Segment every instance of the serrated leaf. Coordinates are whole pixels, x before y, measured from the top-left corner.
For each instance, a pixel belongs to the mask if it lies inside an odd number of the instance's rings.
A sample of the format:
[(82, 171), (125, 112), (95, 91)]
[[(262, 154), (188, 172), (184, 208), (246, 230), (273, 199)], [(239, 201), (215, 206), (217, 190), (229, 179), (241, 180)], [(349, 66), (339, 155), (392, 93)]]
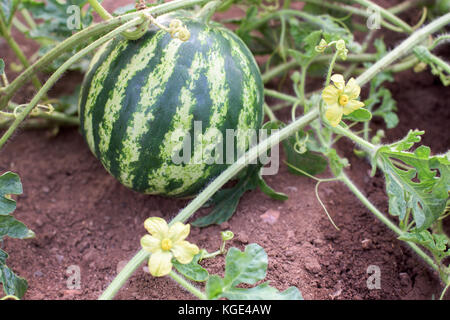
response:
[(14, 211), (16, 207), (16, 202), (6, 196), (14, 194), (15, 195), (22, 194), (23, 191), (19, 176), (16, 174), (11, 172), (7, 172), (0, 176), (0, 215), (7, 215)]
[(345, 158), (340, 158), (335, 149), (331, 148), (327, 151), (327, 156), (329, 161), (329, 165), (331, 170), (336, 177), (338, 177), (341, 173), (343, 169), (349, 165), (348, 160)]
[(214, 275), (210, 276), (205, 286), (206, 296), (210, 299), (226, 298), (236, 300), (281, 300), (302, 299), (301, 293), (294, 286), (281, 293), (275, 288), (270, 287), (268, 281), (250, 289), (238, 288), (236, 287), (242, 283), (253, 285), (265, 278), (267, 269), (268, 261), (267, 255), (262, 247), (256, 244), (249, 244), (243, 252), (234, 247), (230, 249), (226, 257), (225, 274), (224, 278)]
[[(386, 178), (386, 190), (389, 197), (389, 213), (395, 216), (399, 216), (400, 220), (405, 218), (407, 210), (411, 210), (416, 226), (417, 230), (421, 231), (431, 226), (434, 221), (439, 218), (445, 208), (450, 188), (450, 161), (444, 156), (430, 156), (431, 151), (429, 147), (423, 146), (418, 147), (414, 152), (407, 152), (415, 143), (420, 142), (420, 137), (424, 132), (411, 129), (407, 136), (400, 141), (380, 148), (377, 153), (376, 157), (379, 161)], [(409, 166), (407, 170), (404, 165)]]
[(198, 262), (201, 256), (201, 252), (200, 254), (195, 255), (192, 261), (188, 264), (182, 264), (177, 261), (174, 258), (173, 265), (177, 270), (180, 274), (184, 275), (187, 278), (193, 281), (202, 282), (206, 281), (208, 279), (209, 275), (208, 271), (198, 264)]
[(425, 247), (432, 252), (434, 256), (441, 260), (446, 257), (450, 255), (450, 249), (447, 249), (448, 239), (446, 236), (447, 235), (430, 233), (427, 229), (419, 232), (411, 232), (405, 233), (398, 238), (401, 240), (413, 242), (417, 244), (421, 245)]

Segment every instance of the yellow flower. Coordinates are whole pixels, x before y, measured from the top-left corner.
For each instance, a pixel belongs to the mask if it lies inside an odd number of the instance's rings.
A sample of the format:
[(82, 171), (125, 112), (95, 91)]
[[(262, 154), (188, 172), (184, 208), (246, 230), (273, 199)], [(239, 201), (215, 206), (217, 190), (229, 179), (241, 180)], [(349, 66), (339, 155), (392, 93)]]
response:
[(143, 223), (150, 235), (146, 235), (141, 238), (141, 245), (143, 249), (151, 254), (148, 264), (149, 270), (152, 275), (157, 277), (169, 274), (172, 268), (172, 263), (171, 261), (173, 257), (182, 264), (190, 263), (195, 255), (199, 253), (199, 247), (184, 240), (188, 235), (190, 231), (190, 225), (177, 222), (170, 227), (168, 225), (164, 219), (157, 217), (150, 217)]
[(347, 115), (364, 106), (363, 102), (356, 100), (359, 96), (361, 90), (353, 77), (345, 85), (345, 81), (342, 75), (338, 74), (334, 74), (331, 78), (334, 84), (326, 87), (322, 92), (322, 98), (327, 105), (327, 108), (325, 114), (325, 118), (330, 122), (331, 126), (336, 127), (341, 120), (343, 115)]

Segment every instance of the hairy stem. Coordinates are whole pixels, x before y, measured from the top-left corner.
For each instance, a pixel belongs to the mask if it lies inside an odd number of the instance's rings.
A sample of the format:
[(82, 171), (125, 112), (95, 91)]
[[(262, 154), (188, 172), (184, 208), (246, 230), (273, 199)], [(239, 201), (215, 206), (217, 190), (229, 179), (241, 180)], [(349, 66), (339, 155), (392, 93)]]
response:
[[(28, 60), (23, 52), (20, 47), (12, 36), (10, 31), (5, 24), (3, 20), (3, 19), (0, 18), (0, 33), (2, 34), (9, 46), (14, 52), (16, 56), (19, 60), (25, 69), (26, 68), (30, 67), (30, 64)], [(37, 77), (34, 75), (32, 78), (32, 82), (34, 86), (38, 89), (39, 89), (43, 86), (42, 85)]]
[(153, 15), (157, 15), (192, 6), (198, 4), (203, 4), (206, 0), (176, 0), (149, 8), (138, 12), (134, 12), (105, 21), (91, 26), (75, 34), (58, 45), (42, 57), (31, 66), (24, 71), (6, 88), (4, 90), (0, 95), (0, 110), (4, 108), (17, 91), (33, 76), (36, 71), (43, 68), (65, 52), (72, 48), (76, 45), (89, 39), (92, 37), (98, 37), (131, 20), (139, 16), (143, 13), (148, 13)]
[(172, 270), (169, 275), (170, 277), (184, 288), (189, 292), (201, 300), (207, 300), (207, 298), (204, 292), (203, 292), (193, 285), (183, 277), (174, 271)]
[(136, 18), (133, 20), (128, 22), (109, 33), (80, 51), (65, 62), (61, 67), (57, 69), (33, 98), (29, 104), (24, 109), (16, 118), (8, 129), (0, 139), (0, 148), (4, 145), (7, 140), (31, 111), (35, 107), (48, 91), (63, 74), (71, 65), (79, 60), (85, 55), (111, 39), (125, 30), (142, 22), (142, 18)]

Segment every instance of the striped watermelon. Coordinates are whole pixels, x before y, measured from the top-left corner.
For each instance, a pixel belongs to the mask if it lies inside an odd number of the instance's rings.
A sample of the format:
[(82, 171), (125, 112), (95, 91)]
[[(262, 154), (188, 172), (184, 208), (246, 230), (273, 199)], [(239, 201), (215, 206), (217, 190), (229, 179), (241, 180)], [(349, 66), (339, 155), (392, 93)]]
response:
[[(172, 38), (166, 31), (151, 29), (138, 41), (130, 41), (123, 38), (114, 39), (99, 49), (92, 61), (83, 83), (79, 103), (80, 128), (91, 150), (109, 172), (125, 186), (142, 193), (182, 197), (194, 195), (209, 182), (222, 172), (230, 164), (199, 161), (204, 153), (222, 144), (226, 151), (226, 129), (237, 129), (237, 143), (246, 144), (239, 147), (248, 148), (248, 140), (238, 138), (250, 129), (261, 128), (263, 113), (263, 85), (258, 67), (250, 51), (236, 35), (224, 27), (215, 24), (210, 25), (188, 18), (180, 18), (191, 34), (187, 42)], [(173, 140), (174, 132), (179, 133), (181, 142), (189, 134), (191, 154), (189, 162), (180, 164), (174, 163), (171, 156), (187, 145)], [(194, 121), (201, 121), (201, 130), (194, 130)], [(169, 20), (163, 16), (158, 20), (168, 26)], [(219, 139), (218, 133), (223, 134), (223, 141)]]

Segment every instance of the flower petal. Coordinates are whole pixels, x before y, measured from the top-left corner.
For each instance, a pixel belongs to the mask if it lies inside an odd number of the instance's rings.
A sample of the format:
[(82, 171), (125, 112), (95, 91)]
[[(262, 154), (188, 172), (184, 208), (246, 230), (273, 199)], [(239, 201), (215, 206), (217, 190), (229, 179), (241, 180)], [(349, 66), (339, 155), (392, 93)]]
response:
[(144, 226), (149, 233), (153, 236), (159, 239), (162, 239), (166, 237), (168, 232), (169, 228), (165, 220), (161, 218), (157, 217), (153, 217), (146, 219), (144, 223)]
[(350, 100), (343, 108), (343, 112), (346, 116), (347, 115), (360, 108), (364, 106), (364, 103), (360, 101), (356, 100)]
[(322, 98), (327, 105), (332, 105), (337, 103), (339, 96), (339, 90), (335, 87), (332, 85), (328, 85), (322, 92)]
[(174, 256), (181, 264), (185, 264), (190, 263), (195, 255), (199, 253), (199, 249), (196, 245), (192, 244), (187, 241), (181, 241), (177, 243), (176, 243), (171, 250)]
[(184, 240), (188, 235), (190, 231), (190, 225), (188, 224), (184, 224), (180, 222), (177, 222), (169, 228), (168, 236), (174, 244), (177, 242)]
[(144, 250), (148, 252), (152, 253), (156, 252), (161, 249), (161, 240), (150, 235), (144, 235), (141, 239), (141, 245)]
[(152, 275), (156, 277), (164, 276), (170, 273), (170, 272), (172, 268), (172, 264), (171, 260), (173, 255), (172, 254), (172, 253), (168, 251), (164, 251), (160, 250), (160, 251), (153, 253), (150, 257), (148, 264), (149, 270)]
[(345, 81), (343, 75), (339, 74), (333, 74), (330, 79), (339, 90), (343, 90), (345, 85)]
[(341, 108), (338, 104), (334, 104), (334, 105), (329, 106), (325, 114), (325, 118), (330, 122), (331, 126), (336, 127), (339, 123), (341, 120), (343, 113), (342, 106)]
[(361, 88), (358, 85), (355, 79), (353, 78), (351, 78), (347, 83), (344, 89), (344, 93), (348, 95), (350, 100), (355, 99), (360, 95)]

